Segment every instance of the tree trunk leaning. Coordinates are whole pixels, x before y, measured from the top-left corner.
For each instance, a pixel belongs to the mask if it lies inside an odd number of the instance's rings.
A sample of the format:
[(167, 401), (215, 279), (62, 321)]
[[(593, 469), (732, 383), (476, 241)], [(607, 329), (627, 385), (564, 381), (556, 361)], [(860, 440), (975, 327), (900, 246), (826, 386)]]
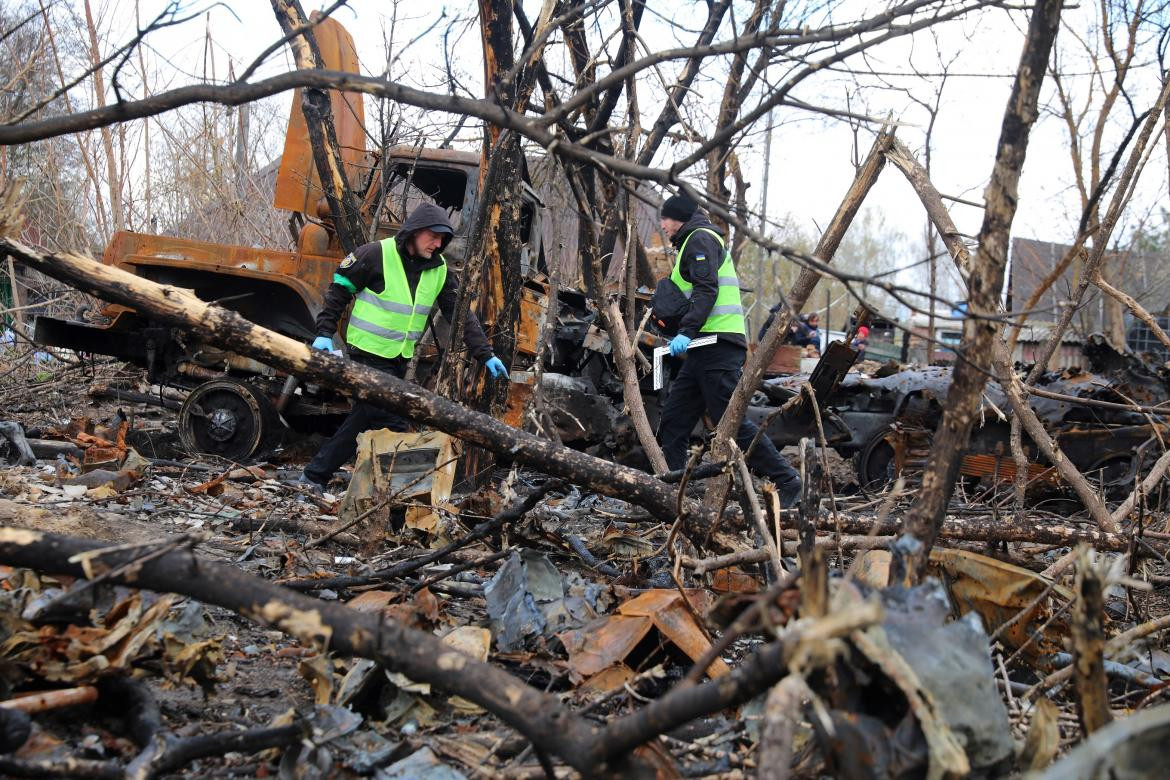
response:
[(955, 367), (942, 419), (936, 431), (919, 494), (906, 519), (906, 529), (901, 546), (907, 557), (896, 556), (890, 574), (890, 582), (913, 581), (924, 572), (957, 478), (960, 465), (977, 413), (999, 328), (998, 319), (1010, 230), (1017, 206), (1017, 190), (1032, 125), (1036, 119), (1038, 98), (1060, 21), (1061, 0), (1038, 0), (1033, 10), (1023, 53), (1004, 116), (995, 164), (985, 195), (986, 208), (978, 242), (979, 247), (968, 278), (968, 311), (959, 352), (964, 358)]
[[(787, 306), (778, 312), (772, 324), (748, 359), (744, 371), (713, 436), (711, 454), (713, 459), (723, 461), (730, 457), (729, 442), (734, 440), (752, 395), (760, 386), (764, 373), (787, 333), (791, 317), (801, 311), (821, 277), (819, 271), (804, 267), (788, 295)], [(893, 140), (893, 131), (883, 128), (857, 172), (854, 180), (813, 252), (814, 256), (826, 263), (831, 262), (845, 234), (885, 164), (884, 152)], [(729, 477), (712, 480), (704, 505), (710, 509), (722, 506), (730, 486)]]

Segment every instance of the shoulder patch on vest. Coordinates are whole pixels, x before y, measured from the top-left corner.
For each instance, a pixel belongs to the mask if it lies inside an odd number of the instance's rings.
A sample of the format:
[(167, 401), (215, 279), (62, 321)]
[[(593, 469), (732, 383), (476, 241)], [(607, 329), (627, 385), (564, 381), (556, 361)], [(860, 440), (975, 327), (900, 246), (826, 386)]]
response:
[(355, 257), (351, 252), (341, 262), (339, 267), (343, 269), (352, 266), (356, 261)]

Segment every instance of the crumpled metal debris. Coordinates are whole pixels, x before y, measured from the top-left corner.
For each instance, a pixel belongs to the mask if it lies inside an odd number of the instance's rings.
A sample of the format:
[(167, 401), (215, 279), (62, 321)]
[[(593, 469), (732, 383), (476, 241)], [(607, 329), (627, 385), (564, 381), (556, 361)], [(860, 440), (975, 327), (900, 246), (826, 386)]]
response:
[[(655, 589), (643, 593), (619, 607), (617, 614), (596, 620), (576, 630), (563, 632), (559, 636), (569, 655), (570, 670), (576, 679), (588, 679), (593, 688), (604, 689), (618, 686), (634, 676), (633, 666), (625, 661), (654, 629), (693, 661), (698, 661), (710, 647), (710, 642), (677, 590)], [(710, 600), (706, 591), (693, 590), (686, 594), (694, 611), (703, 614), (710, 608)], [(706, 670), (710, 678), (728, 674), (731, 670), (721, 658), (716, 658)]]
[(467, 780), (465, 775), (441, 762), (429, 747), (424, 747), (407, 757), (382, 770), (378, 770), (374, 776), (375, 780)]
[(331, 743), (357, 730), (363, 720), (361, 716), (343, 707), (325, 705), (316, 707), (309, 717), (311, 735), (286, 751), (281, 758), (278, 776), (279, 780), (321, 780), (333, 776), (334, 758)]
[(363, 432), (358, 437), (357, 452), (353, 475), (338, 511), (338, 522), (344, 524), (361, 515), (391, 496), (402, 501), (413, 498), (425, 499), (425, 503), (431, 507), (444, 505), (449, 499), (454, 483), (458, 452), (457, 440), (440, 432), (402, 433), (384, 429)]
[(946, 592), (937, 580), (931, 579), (912, 590), (888, 589), (881, 594), (886, 611), (883, 626), (890, 644), (912, 667), (924, 688), (930, 691), (939, 710), (939, 714), (962, 745), (973, 770), (996, 767), (1012, 755), (1013, 746), (1007, 712), (995, 684), (988, 637), (978, 614), (969, 611), (957, 621), (947, 622), (951, 611)]
[[(1070, 602), (1074, 597), (1069, 589), (1027, 569), (967, 550), (936, 547), (930, 553), (929, 573), (942, 579), (956, 608), (956, 614), (978, 613), (989, 631), (993, 632), (1010, 622), (1000, 633), (1000, 640), (1013, 649), (1024, 647), (1023, 654), (1032, 661), (1042, 665), (1045, 658), (1063, 650), (1063, 637), (1067, 636), (1068, 621), (1059, 617), (1050, 619), (1057, 604)], [(856, 577), (874, 588), (884, 588), (887, 580), (890, 556), (886, 550), (871, 550), (858, 558)], [(1048, 596), (1037, 601), (1047, 591)]]
[(172, 609), (178, 600), (173, 594), (158, 597), (122, 588), (88, 588), (77, 593), (50, 586), (30, 574), (18, 582), (11, 578), (4, 584), (12, 590), (0, 589), (0, 613), (6, 616), (0, 627), (0, 661), (41, 679), (72, 684), (89, 683), (111, 675), (123, 674), (144, 659), (159, 659), (163, 673), (175, 683), (201, 685), (206, 691), (219, 681), (219, 669), (224, 658), (221, 635), (215, 634), (206, 621), (204, 609), (198, 602), (188, 602), (180, 609)]
[(176, 599), (170, 595), (158, 598), (148, 605), (140, 592), (135, 592), (103, 615), (94, 626), (65, 625), (58, 627), (30, 625), (9, 637), (0, 648), (0, 656), (47, 680), (76, 683), (92, 681), (103, 675), (126, 669), (156, 642), (156, 629), (165, 617)]
[(100, 468), (114, 471), (122, 464), (131, 448), (127, 443), (127, 437), (130, 431), (130, 421), (120, 408), (111, 419), (101, 426), (87, 417), (74, 418), (65, 427), (46, 431), (47, 435), (70, 442), (82, 450), (82, 458), (74, 459), (84, 472)]
[[(945, 588), (933, 577), (912, 589), (888, 588), (879, 592), (885, 613), (881, 623), (855, 633), (849, 642), (857, 652), (834, 685), (826, 724), (818, 717), (812, 719), (819, 741), (838, 777), (881, 778), (925, 775), (932, 778), (965, 776), (973, 771), (995, 771), (1011, 759), (1014, 747), (1007, 714), (995, 685), (988, 637), (977, 614), (970, 613), (958, 621), (947, 623), (952, 610)], [(836, 588), (835, 601), (866, 598), (854, 585), (844, 582)], [(890, 695), (892, 686), (902, 695)]]
[[(1148, 444), (1163, 439), (1170, 427), (1164, 419), (1134, 410), (1089, 407), (1072, 399), (1155, 405), (1170, 400), (1170, 374), (1146, 364), (1134, 355), (1119, 353), (1102, 340), (1090, 338), (1084, 350), (1092, 371), (1075, 368), (1043, 373), (1036, 385), (1070, 398), (1066, 401), (1030, 395), (1027, 402), (1070, 460), (1082, 473), (1094, 472), (1107, 489), (1129, 491), (1135, 475), (1149, 462)], [(871, 378), (851, 372), (821, 405), (826, 440), (842, 457), (854, 457), (862, 488), (891, 481), (899, 473), (911, 477), (920, 473), (954, 373), (951, 366), (901, 369), (889, 375)], [(973, 431), (959, 471), (966, 477), (1011, 483), (1016, 467), (1009, 453), (1011, 407), (1000, 385), (989, 380), (981, 397), (978, 427)], [(800, 375), (765, 380), (760, 396), (767, 399), (763, 406), (754, 402), (747, 416), (759, 424), (792, 397), (813, 377)], [(810, 415), (794, 408), (767, 424), (767, 433), (778, 446), (795, 444), (803, 437), (818, 434)], [(1027, 436), (1023, 441), (1035, 492), (1042, 493), (1061, 482)]]
[(499, 652), (511, 652), (522, 649), (529, 640), (541, 636), (546, 636), (575, 627), (597, 617), (604, 609), (605, 587), (586, 582), (572, 571), (563, 577), (546, 555), (527, 548), (511, 554), (496, 574), (483, 588)]

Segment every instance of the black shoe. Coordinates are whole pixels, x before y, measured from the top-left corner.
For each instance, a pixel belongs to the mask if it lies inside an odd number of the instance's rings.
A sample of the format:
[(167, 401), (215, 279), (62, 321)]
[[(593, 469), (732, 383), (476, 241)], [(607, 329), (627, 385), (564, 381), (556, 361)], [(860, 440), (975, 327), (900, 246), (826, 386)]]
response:
[(781, 507), (783, 509), (789, 509), (797, 505), (801, 499), (802, 491), (802, 484), (800, 480), (796, 479), (778, 488)]
[(317, 495), (321, 495), (325, 492), (326, 486), (312, 479), (306, 474), (302, 472), (299, 478), (293, 484), (300, 487), (306, 488)]

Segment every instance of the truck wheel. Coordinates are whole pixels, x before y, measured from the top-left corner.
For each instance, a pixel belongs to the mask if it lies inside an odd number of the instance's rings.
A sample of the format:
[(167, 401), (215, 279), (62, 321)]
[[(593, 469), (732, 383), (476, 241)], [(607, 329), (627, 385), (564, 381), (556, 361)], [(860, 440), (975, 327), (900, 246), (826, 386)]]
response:
[(182, 444), (189, 452), (213, 454), (234, 462), (243, 462), (257, 455), (262, 449), (262, 445), (275, 426), (276, 415), (272, 402), (255, 387), (232, 379), (218, 379), (206, 382), (193, 389), (179, 410), (179, 433)]
[(893, 447), (887, 440), (887, 433), (883, 431), (875, 435), (854, 457), (854, 464), (860, 489), (863, 495), (870, 499), (896, 480), (895, 455)]

